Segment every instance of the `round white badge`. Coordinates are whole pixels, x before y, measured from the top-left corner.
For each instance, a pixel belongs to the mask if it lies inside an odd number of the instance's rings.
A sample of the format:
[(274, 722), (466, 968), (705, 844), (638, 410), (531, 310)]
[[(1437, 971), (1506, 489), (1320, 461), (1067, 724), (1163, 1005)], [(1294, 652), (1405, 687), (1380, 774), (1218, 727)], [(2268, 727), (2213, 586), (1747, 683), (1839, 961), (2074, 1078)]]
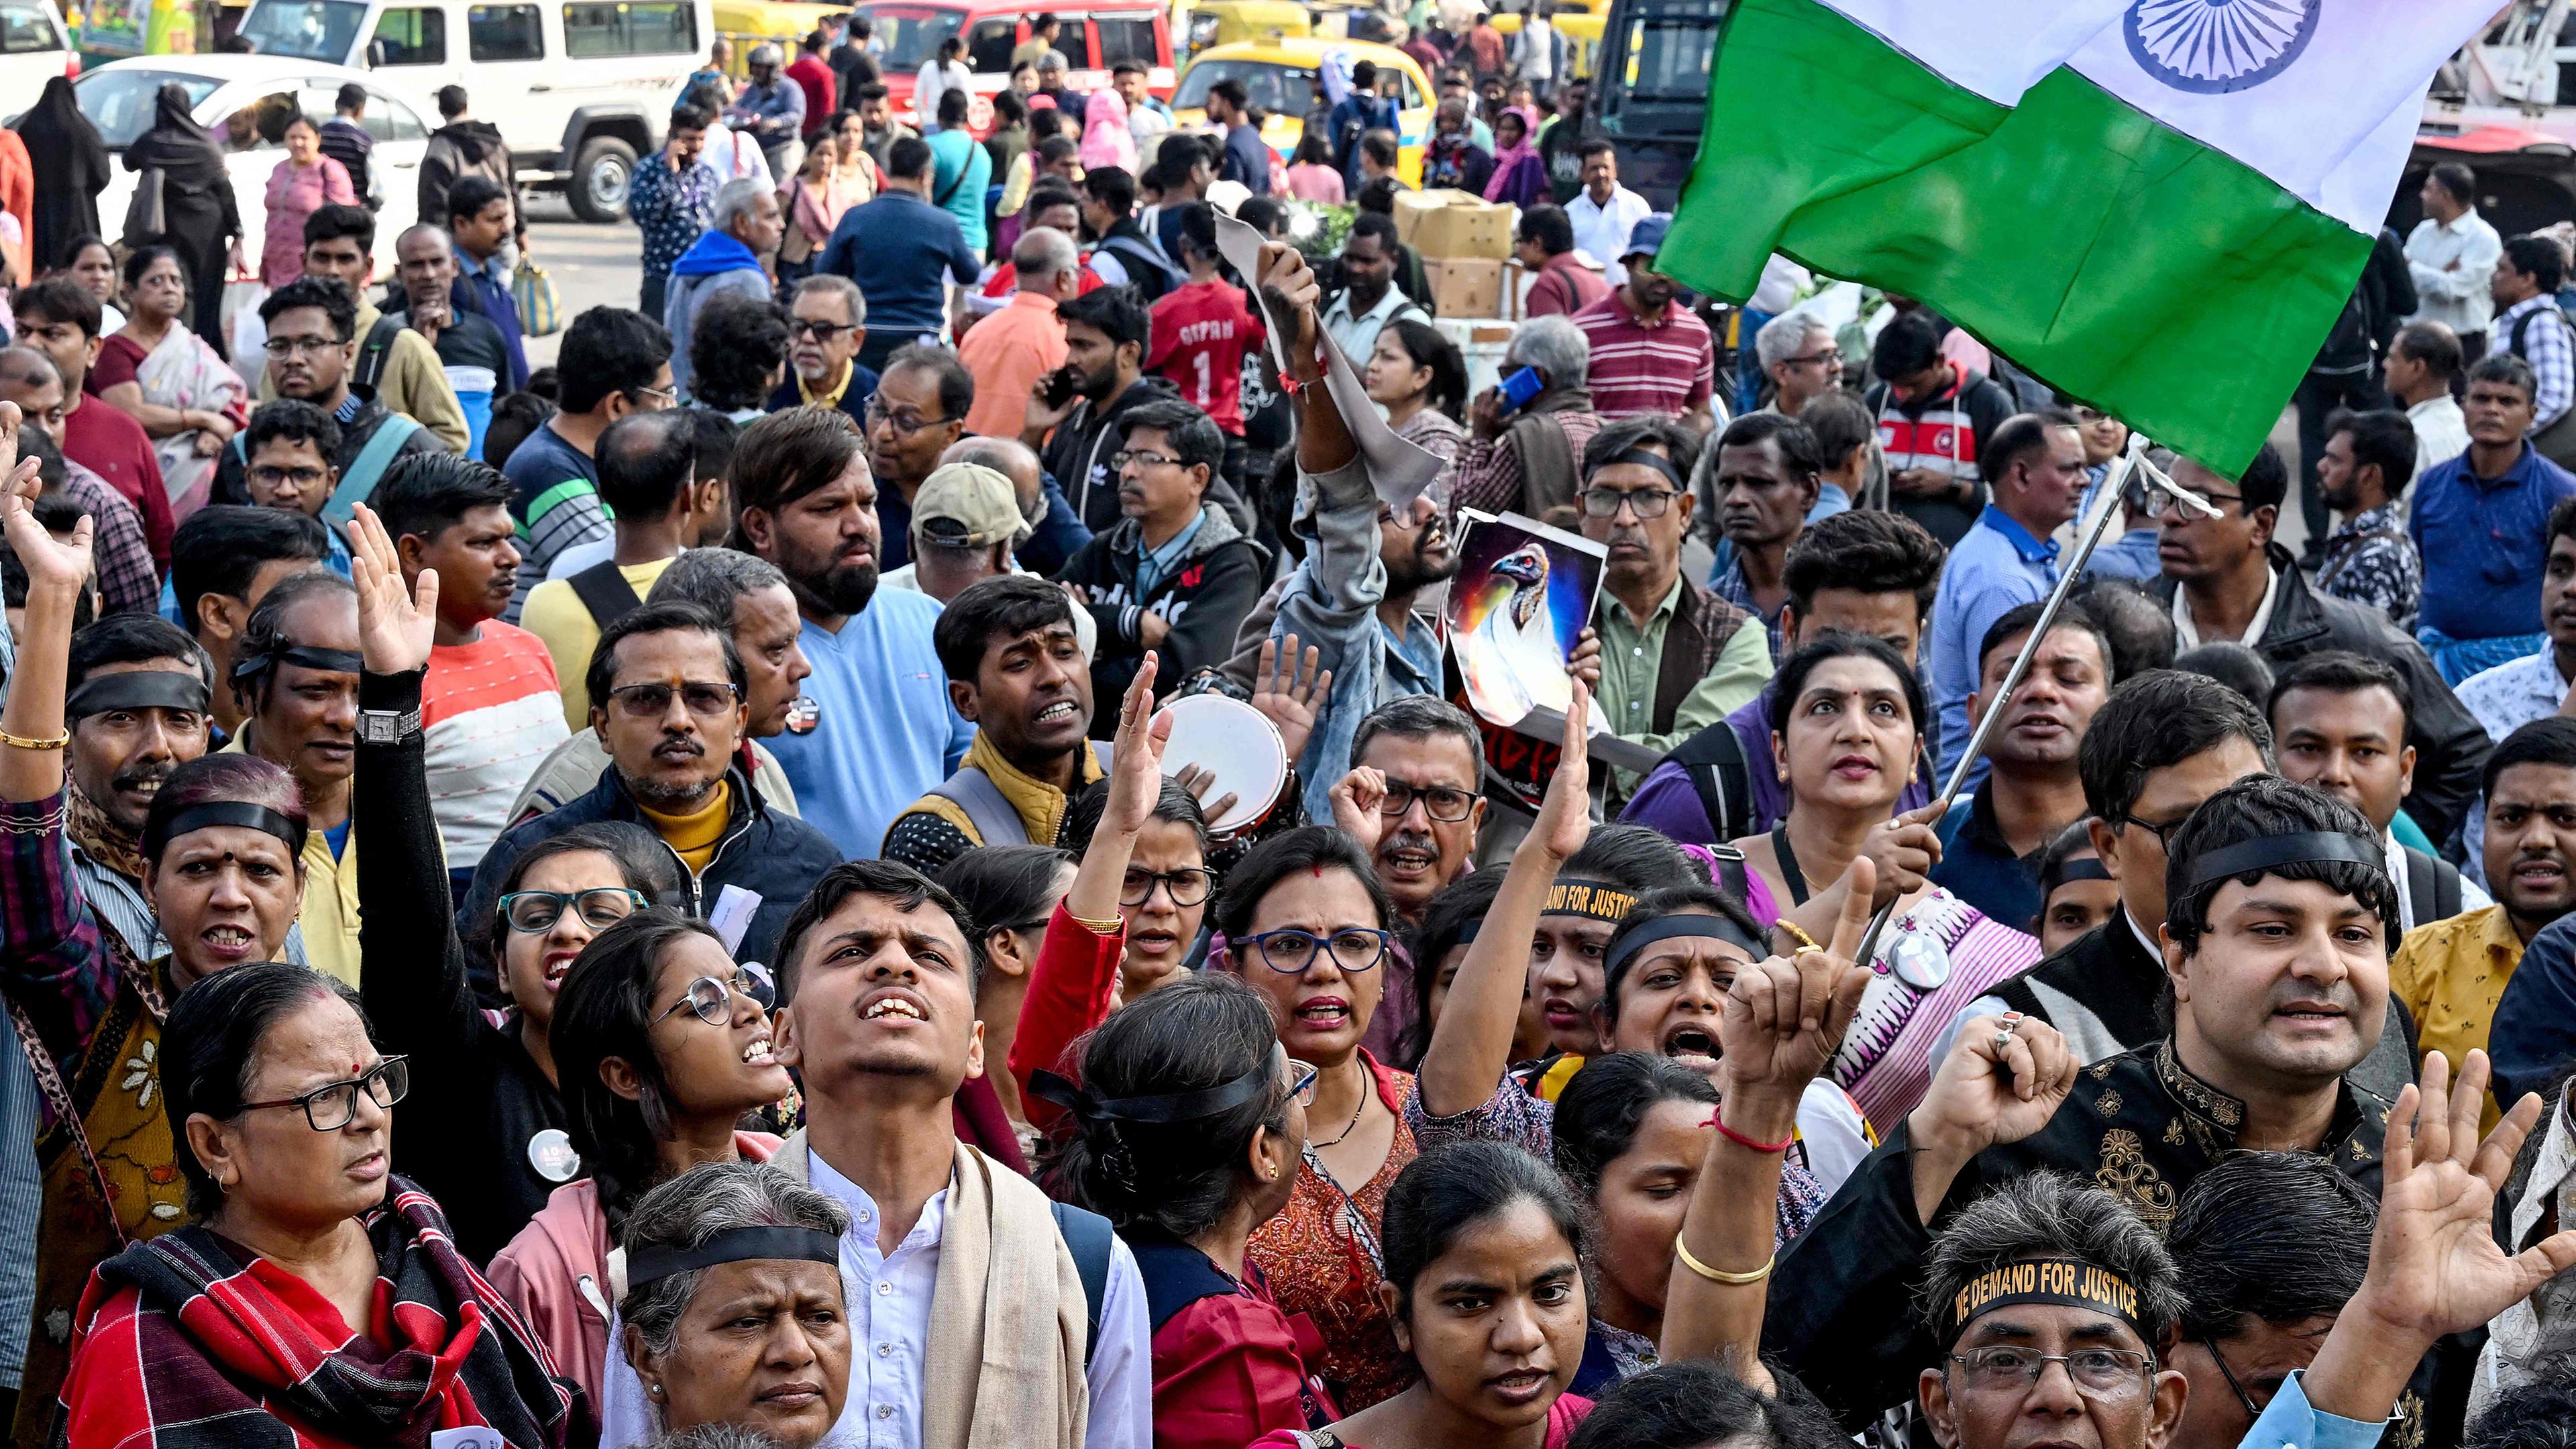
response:
[(539, 1175), (554, 1183), (569, 1183), (579, 1174), (581, 1157), (569, 1140), (568, 1134), (563, 1129), (547, 1128), (530, 1137), (527, 1147), (527, 1155), (531, 1165)]

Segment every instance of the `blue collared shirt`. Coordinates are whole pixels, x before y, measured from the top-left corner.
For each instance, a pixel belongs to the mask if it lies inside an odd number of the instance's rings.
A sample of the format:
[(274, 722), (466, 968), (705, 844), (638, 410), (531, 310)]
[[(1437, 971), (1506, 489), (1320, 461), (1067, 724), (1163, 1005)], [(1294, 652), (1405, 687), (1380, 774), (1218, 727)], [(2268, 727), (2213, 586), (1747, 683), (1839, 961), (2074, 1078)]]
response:
[(1149, 549), (1140, 549), (1138, 568), (1138, 598), (1149, 596), (1164, 578), (1179, 566), (1206, 520), (1208, 505), (1203, 505), (1200, 513), (1163, 545)]
[(2303, 1385), (2304, 1370), (2292, 1372), (2241, 1440), (2239, 1449), (2370, 1449), (2379, 1442), (2390, 1421), (2354, 1421), (2316, 1410), (2306, 1398)]
[(2478, 479), (2471, 468), (2472, 452), (2435, 466), (2416, 482), (2409, 507), (2408, 529), (2424, 568), (2418, 625), (2461, 641), (2541, 633), (2540, 586), (2547, 551), (2546, 522), (2556, 503), (2576, 494), (2576, 478), (2525, 443), (2517, 460), (2499, 479)]
[(974, 732), (948, 701), (947, 677), (932, 643), (932, 630), (942, 606), (926, 594), (879, 587), (863, 611), (846, 619), (836, 634), (806, 620), (799, 641), (813, 671), (802, 690), (821, 707), (820, 723), (808, 734), (785, 733), (767, 742), (795, 791), (801, 815), (851, 858), (875, 858), (893, 818), (947, 778), (961, 761)]
[(2039, 539), (1997, 507), (1987, 506), (1952, 552), (1934, 603), (1931, 633), (1923, 644), (1942, 742), (1941, 772), (1944, 777), (1967, 746), (1972, 729), (1966, 702), (1978, 684), (1978, 653), (1987, 630), (2008, 611), (2022, 603), (2044, 599), (2059, 580), (2057, 543)]

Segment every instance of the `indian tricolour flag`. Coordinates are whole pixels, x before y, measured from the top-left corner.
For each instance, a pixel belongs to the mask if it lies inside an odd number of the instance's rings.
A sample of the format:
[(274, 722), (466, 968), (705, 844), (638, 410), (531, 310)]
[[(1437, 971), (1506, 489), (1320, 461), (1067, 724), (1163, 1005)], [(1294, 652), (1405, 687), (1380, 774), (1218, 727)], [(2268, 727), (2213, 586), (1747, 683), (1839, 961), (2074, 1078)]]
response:
[(1774, 249), (1827, 273), (1920, 298), (2046, 381), (2231, 474), (2253, 456), (2341, 311), (2395, 194), (2434, 70), (2495, 11), (2500, 0), (1735, 0), (1718, 44), (1704, 141), (1658, 265), (1685, 283), (1721, 296), (1747, 297)]

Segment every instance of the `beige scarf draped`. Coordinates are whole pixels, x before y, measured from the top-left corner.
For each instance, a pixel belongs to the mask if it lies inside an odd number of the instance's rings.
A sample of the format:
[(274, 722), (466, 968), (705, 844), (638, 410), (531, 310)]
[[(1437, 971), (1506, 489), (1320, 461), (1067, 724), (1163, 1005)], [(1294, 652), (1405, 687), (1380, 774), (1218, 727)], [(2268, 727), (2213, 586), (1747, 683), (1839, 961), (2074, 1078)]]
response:
[[(1033, 1183), (961, 1141), (949, 1184), (924, 1368), (921, 1449), (1082, 1449), (1089, 1415), (1085, 1371), (1088, 1307), (1079, 1272), (1054, 1222), (1049, 1200)], [(801, 1181), (810, 1181), (807, 1133), (801, 1128), (786, 1139), (771, 1162)]]

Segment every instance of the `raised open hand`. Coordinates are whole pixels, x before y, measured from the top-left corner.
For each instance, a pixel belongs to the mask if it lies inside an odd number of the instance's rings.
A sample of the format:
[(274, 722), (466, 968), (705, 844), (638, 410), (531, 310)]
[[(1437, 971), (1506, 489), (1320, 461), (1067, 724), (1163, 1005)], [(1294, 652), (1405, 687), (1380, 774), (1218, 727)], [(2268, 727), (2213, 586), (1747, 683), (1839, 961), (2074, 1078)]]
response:
[(1807, 1086), (1832, 1061), (1856, 1013), (1872, 972), (1854, 962), (1871, 916), (1873, 864), (1864, 856), (1852, 860), (1843, 878), (1847, 894), (1828, 945), (1770, 959), (1739, 969), (1724, 1004), (1719, 1028), (1721, 1097), (1728, 1102), (1747, 1101), (1757, 1095), (1774, 1100), (1790, 1115)]
[(1215, 783), (1214, 771), (1202, 765), (1185, 764), (1172, 774), (1172, 779), (1190, 793), (1200, 806), (1203, 819), (1213, 821), (1226, 817), (1238, 802), (1238, 793), (1230, 791), (1210, 800), (1208, 793)]
[(2471, 1050), (2454, 1087), (2443, 1055), (2427, 1053), (2419, 1086), (2407, 1086), (2387, 1119), (2381, 1207), (2363, 1287), (2348, 1307), (2404, 1343), (2428, 1346), (2441, 1337), (2482, 1326), (2560, 1272), (2576, 1267), (2576, 1227), (2570, 1227), (2518, 1254), (2507, 1254), (2495, 1238), (2493, 1201), (2543, 1106), (2537, 1094), (2527, 1094), (2481, 1142), (2477, 1129), (2491, 1073), (2485, 1052)]
[(378, 516), (364, 503), (356, 504), (346, 532), (352, 555), (353, 579), (358, 597), (361, 650), (366, 671), (378, 674), (405, 674), (426, 666), (435, 641), (439, 580), (435, 568), (420, 569), (415, 589), (406, 590), (396, 548)]
[(1163, 776), (1162, 754), (1173, 724), (1168, 713), (1158, 715), (1153, 706), (1153, 683), (1158, 671), (1158, 656), (1148, 652), (1123, 698), (1110, 776), (1112, 789), (1102, 818), (1106, 827), (1128, 837), (1142, 831), (1160, 794)]
[(1566, 714), (1559, 767), (1547, 790), (1528, 840), (1561, 862), (1579, 851), (1591, 832), (1589, 785), (1588, 732), (1591, 692), (1586, 681), (1577, 676), (1572, 685), (1572, 697)]
[(1276, 638), (1264, 639), (1259, 653), (1251, 704), (1277, 728), (1291, 764), (1299, 760), (1313, 729), (1319, 705), (1329, 697), (1333, 672), (1320, 669), (1320, 649), (1306, 647), (1300, 660), (1298, 635), (1290, 633), (1283, 642)]
[(38, 459), (17, 457), (22, 414), (14, 403), (0, 402), (0, 524), (5, 524), (7, 541), (27, 572), (30, 587), (47, 584), (73, 589), (85, 587), (92, 568), (93, 521), (85, 514), (77, 523), (69, 540), (58, 541), (38, 523), (31, 510), (41, 490)]
[(1389, 791), (1383, 771), (1368, 766), (1353, 769), (1328, 792), (1335, 824), (1366, 852), (1374, 852), (1383, 834), (1385, 818), (1378, 809)]

